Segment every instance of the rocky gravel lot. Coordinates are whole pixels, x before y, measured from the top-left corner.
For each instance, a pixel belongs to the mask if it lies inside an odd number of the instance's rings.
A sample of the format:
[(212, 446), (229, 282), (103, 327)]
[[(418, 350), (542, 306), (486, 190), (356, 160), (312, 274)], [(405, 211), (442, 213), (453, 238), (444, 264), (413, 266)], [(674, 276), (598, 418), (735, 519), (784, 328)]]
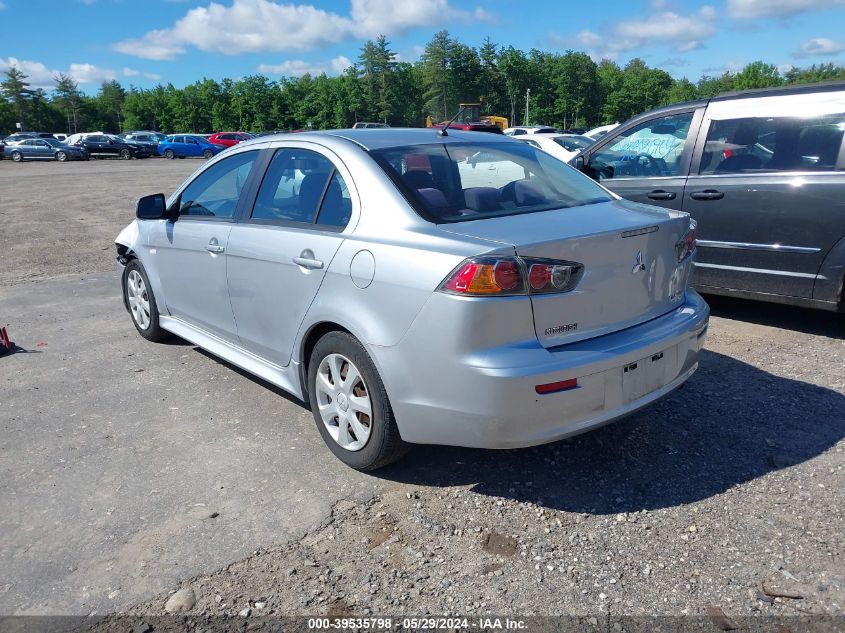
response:
[[(367, 496), (335, 502), (330, 518), (293, 542), (256, 542), (252, 556), (174, 584), (171, 590), (119, 608), (120, 613), (153, 619), (168, 612), (180, 614), (179, 626), (201, 630), (220, 615), (237, 616), (261, 626), (261, 616), (295, 615), (372, 616), (441, 614), (574, 615), (599, 628), (616, 615), (692, 615), (704, 617), (710, 630), (726, 630), (734, 620), (755, 616), (845, 615), (845, 316), (713, 297), (713, 318), (700, 370), (684, 389), (630, 418), (589, 434), (534, 449), (501, 452), (422, 446), (398, 464), (370, 475), (375, 484)], [(144, 172), (125, 177), (134, 163), (103, 166), (113, 175), (105, 193), (100, 180), (67, 174), (69, 195), (48, 192), (51, 225), (46, 237), (37, 218), (22, 219), (4, 194), (0, 217), (14, 229), (0, 234), (0, 285), (50, 277), (57, 245), (78, 272), (108, 270), (112, 259), (91, 251), (84, 238), (64, 242), (93, 211), (65, 206), (78, 189), (103, 209), (152, 189), (170, 191), (186, 173), (159, 171), (164, 161), (150, 161)], [(125, 220), (125, 209), (119, 217), (97, 216), (97, 230), (113, 237)], [(212, 505), (195, 510), (210, 531), (218, 519)], [(0, 182), (9, 183), (10, 168), (42, 170), (45, 166), (0, 164)], [(120, 630), (120, 620), (100, 623), (98, 630)], [(40, 206), (32, 201), (28, 213), (38, 216)], [(45, 168), (42, 185), (54, 181)], [(120, 181), (132, 185), (116, 195)]]

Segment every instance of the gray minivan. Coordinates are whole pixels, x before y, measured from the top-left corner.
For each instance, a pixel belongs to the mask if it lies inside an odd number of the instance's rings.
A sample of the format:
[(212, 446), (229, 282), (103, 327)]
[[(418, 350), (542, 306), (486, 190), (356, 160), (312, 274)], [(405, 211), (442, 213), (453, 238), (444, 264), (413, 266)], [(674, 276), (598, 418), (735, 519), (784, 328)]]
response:
[(844, 311), (843, 281), (845, 272), (845, 82), (748, 91), (674, 105), (644, 113), (619, 126), (570, 162), (624, 198), (688, 212), (698, 221), (698, 257), (694, 285), (703, 292), (728, 295), (833, 310)]

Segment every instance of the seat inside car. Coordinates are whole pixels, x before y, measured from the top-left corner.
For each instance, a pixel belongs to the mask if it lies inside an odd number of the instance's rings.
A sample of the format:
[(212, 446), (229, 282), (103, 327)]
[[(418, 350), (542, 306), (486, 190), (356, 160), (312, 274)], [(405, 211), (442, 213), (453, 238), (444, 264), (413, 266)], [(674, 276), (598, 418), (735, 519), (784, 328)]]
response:
[[(762, 165), (762, 160), (758, 157), (752, 154), (744, 153), (746, 154), (733, 154), (727, 157), (717, 165), (715, 172), (736, 172), (746, 170), (753, 170), (760, 169)], [(744, 146), (750, 151), (753, 146), (758, 143), (758, 127), (756, 123), (752, 122), (742, 122), (737, 127), (732, 138), (731, 143), (738, 146)]]

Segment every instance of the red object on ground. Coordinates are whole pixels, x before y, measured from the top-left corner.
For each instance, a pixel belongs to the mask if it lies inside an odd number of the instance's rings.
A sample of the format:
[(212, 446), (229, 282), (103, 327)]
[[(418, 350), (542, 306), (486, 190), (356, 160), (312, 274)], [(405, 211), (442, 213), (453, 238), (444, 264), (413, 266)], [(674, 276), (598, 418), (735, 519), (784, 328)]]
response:
[(0, 354), (1, 354), (13, 351), (14, 345), (9, 339), (7, 331), (5, 327), (0, 327)]

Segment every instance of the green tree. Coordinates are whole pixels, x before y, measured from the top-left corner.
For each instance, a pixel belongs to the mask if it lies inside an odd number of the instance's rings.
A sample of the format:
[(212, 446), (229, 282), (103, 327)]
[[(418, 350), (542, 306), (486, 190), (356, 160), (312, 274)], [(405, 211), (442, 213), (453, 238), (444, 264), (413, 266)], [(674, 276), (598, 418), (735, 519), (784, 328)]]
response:
[(28, 76), (18, 69), (17, 67), (11, 66), (4, 72), (5, 78), (0, 84), (0, 91), (5, 98), (12, 104), (17, 121), (27, 128), (30, 102), (33, 95), (29, 82), (27, 82)]
[(423, 68), (423, 88), (426, 101), (426, 107), (430, 113), (438, 113), (442, 110), (444, 120), (449, 119), (449, 92), (450, 80), (449, 63), (451, 40), (448, 31), (442, 30), (435, 34), (426, 46), (421, 61)]
[(67, 128), (68, 133), (75, 133), (79, 131), (79, 115), (82, 107), (83, 99), (83, 95), (79, 89), (78, 84), (72, 77), (63, 73), (60, 73), (54, 77), (56, 84), (54, 91), (53, 101), (61, 110), (65, 112), (67, 120)]
[(695, 85), (685, 77), (674, 82), (667, 92), (664, 104), (676, 103), (690, 101), (694, 100), (698, 98), (698, 91)]
[(783, 80), (776, 66), (759, 61), (755, 61), (747, 65), (738, 73), (734, 76), (733, 87), (736, 90), (742, 90), (778, 86), (782, 84)]
[(500, 52), (498, 59), (498, 66), (504, 77), (505, 94), (510, 108), (510, 115), (509, 122), (511, 126), (518, 125), (520, 120), (521, 108), (525, 101), (525, 93), (529, 86), (529, 65), (528, 60), (524, 52), (510, 46)]

